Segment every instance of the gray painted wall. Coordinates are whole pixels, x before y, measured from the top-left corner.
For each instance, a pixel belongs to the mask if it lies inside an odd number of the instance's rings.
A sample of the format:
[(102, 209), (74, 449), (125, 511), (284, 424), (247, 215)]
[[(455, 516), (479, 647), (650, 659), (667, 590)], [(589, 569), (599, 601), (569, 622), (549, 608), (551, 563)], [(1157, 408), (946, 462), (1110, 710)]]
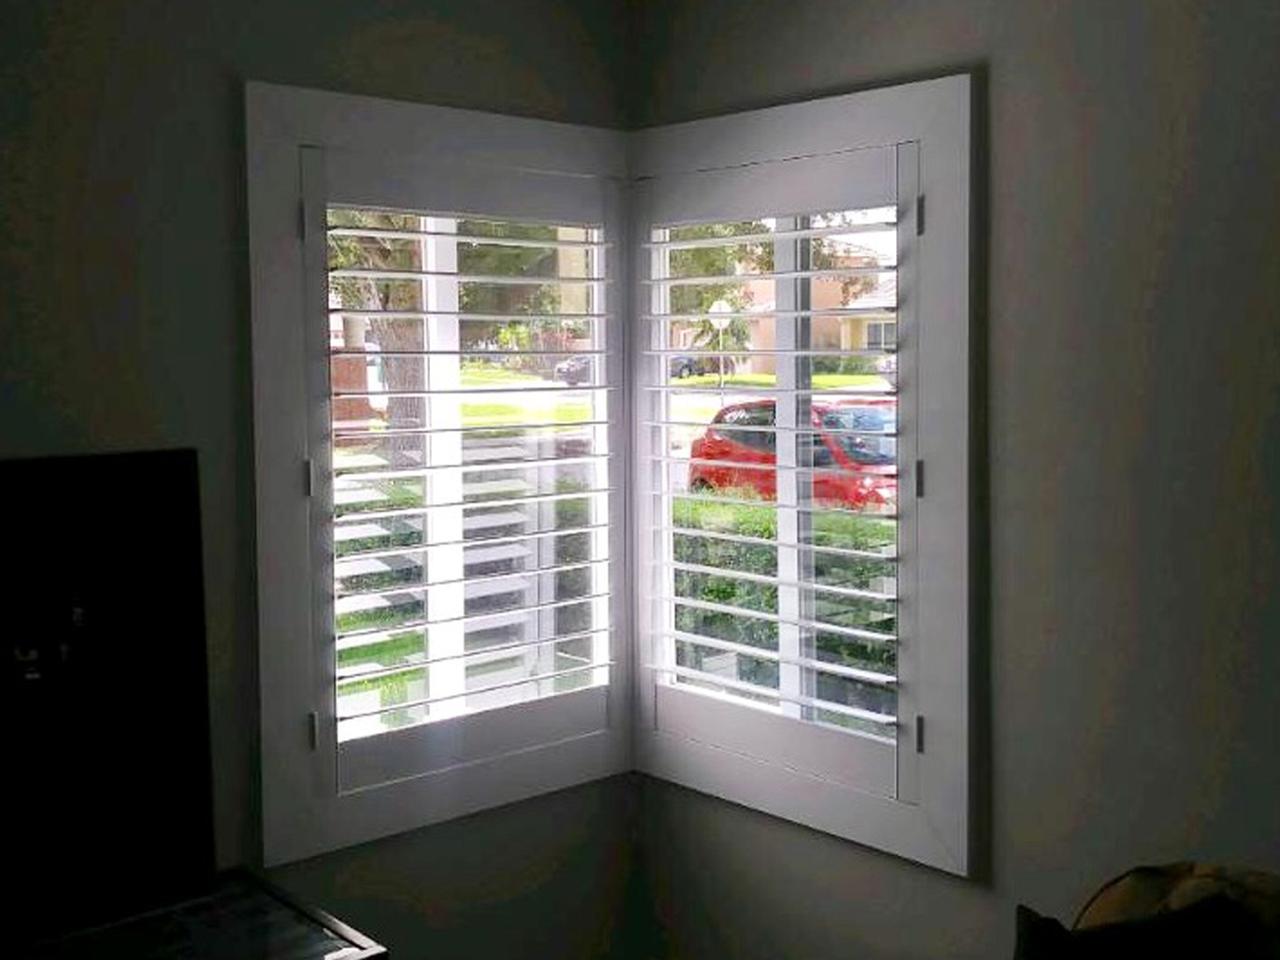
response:
[(602, 125), (616, 125), (621, 36), (610, 9), (590, 2), (458, 0), (416, 3), (254, 0), (41, 2), (0, 1), (0, 389), (0, 457), (193, 445), (200, 458), (219, 860), (225, 864), (259, 859), (256, 640), (252, 437), (242, 91), (246, 78)]
[(649, 86), (633, 99), (635, 123), (654, 124), (805, 98), (979, 65), (989, 80), (989, 308), (986, 349), (989, 411), (991, 863), (987, 882), (967, 883), (669, 785), (646, 781), (642, 848), (673, 953), (709, 957), (1009, 957), (1015, 900), (1069, 919), (1094, 887), (1133, 864), (1187, 857), (1280, 866), (1280, 346), (1280, 8), (1273, 3), (1077, 2), (700, 2), (636, 9), (636, 63), (644, 63)]
[(648, 898), (636, 887), (631, 854), (637, 792), (633, 777), (622, 775), (275, 869), (271, 877), (308, 902), (320, 904), (357, 928), (375, 934), (397, 960), (421, 957), (436, 960), (518, 957), (577, 958), (638, 956), (631, 948), (653, 937)]
[[(116, 2), (34, 4), (4, 0), (0, 19), (0, 456), (193, 444), (201, 454), (219, 852), (223, 864), (257, 859), (258, 842), (251, 417), (240, 83), (245, 77), (605, 125), (661, 123), (981, 65), (989, 80), (987, 389), (990, 443), (990, 871), (986, 881), (964, 882), (662, 783), (615, 779), (287, 868), (285, 882), (417, 955), (417, 939), (452, 956), (469, 930), (497, 957), (538, 951), (553, 917), (572, 956), (638, 941), (641, 952), (696, 956), (1008, 956), (1014, 900), (1068, 917), (1100, 880), (1134, 863), (1187, 856), (1280, 866), (1280, 696), (1280, 514), (1280, 282), (1279, 77), (1280, 17), (1274, 4), (938, 2), (674, 2), (631, 5), (629, 53), (612, 4), (535, 2)], [(645, 870), (627, 873), (632, 821), (640, 827)], [(653, 897), (662, 925), (651, 930), (628, 909)]]

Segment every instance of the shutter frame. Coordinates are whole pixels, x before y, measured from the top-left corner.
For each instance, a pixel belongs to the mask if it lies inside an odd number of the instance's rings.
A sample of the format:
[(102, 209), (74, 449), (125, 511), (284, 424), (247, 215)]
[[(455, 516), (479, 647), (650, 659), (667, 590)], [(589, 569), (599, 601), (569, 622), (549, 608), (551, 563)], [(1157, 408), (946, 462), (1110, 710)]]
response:
[[(773, 188), (768, 174), (787, 181), (800, 168), (833, 170), (849, 155), (891, 147), (900, 241), (915, 248), (898, 259), (901, 299), (895, 316), (900, 344), (899, 459), (906, 474), (902, 496), (914, 493), (914, 461), (929, 460), (929, 497), (902, 501), (902, 516), (919, 518), (919, 532), (905, 530), (896, 560), (912, 575), (898, 578), (903, 641), (900, 657), (896, 761), (891, 795), (877, 797), (851, 782), (846, 767), (838, 778), (813, 760), (799, 761), (787, 751), (806, 734), (803, 723), (769, 714), (764, 721), (795, 728), (773, 756), (762, 749), (763, 735), (746, 742), (734, 738), (733, 721), (697, 715), (708, 698), (650, 678), (638, 684), (637, 763), (648, 773), (954, 873), (968, 873), (972, 841), (969, 826), (969, 463), (969, 78), (959, 76), (642, 131), (633, 137), (633, 172), (643, 179), (637, 190), (635, 243), (652, 242), (637, 260), (645, 264), (667, 241), (646, 236), (649, 224), (739, 219), (798, 210), (859, 206), (857, 192), (823, 196), (815, 176), (802, 186)], [(638, 503), (637, 528), (681, 529), (654, 512), (654, 504)], [(651, 635), (662, 628), (642, 618), (640, 644), (657, 667)], [(916, 753), (917, 715), (930, 717), (927, 751)], [(782, 208), (777, 197), (814, 197), (812, 205)], [(716, 704), (715, 711), (745, 718), (749, 708)], [(641, 334), (632, 339), (633, 352), (652, 348)], [(926, 193), (929, 207), (927, 233), (919, 216)], [(666, 311), (641, 308), (642, 324)], [(644, 429), (636, 432), (641, 460), (646, 452)], [(647, 416), (647, 425), (688, 418)], [(676, 698), (680, 698), (680, 723), (671, 723)], [(644, 563), (645, 550), (638, 540), (637, 566)], [(644, 297), (649, 285), (636, 285), (636, 297)], [(718, 192), (711, 182), (719, 176), (726, 185)], [(698, 183), (701, 200), (692, 197), (691, 183)]]

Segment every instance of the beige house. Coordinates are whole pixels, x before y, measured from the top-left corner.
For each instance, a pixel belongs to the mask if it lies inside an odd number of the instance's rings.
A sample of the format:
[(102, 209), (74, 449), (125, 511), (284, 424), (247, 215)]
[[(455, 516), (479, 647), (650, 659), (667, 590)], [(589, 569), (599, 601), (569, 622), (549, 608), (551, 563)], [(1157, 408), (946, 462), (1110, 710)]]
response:
[[(835, 310), (844, 307), (883, 307), (886, 312), (819, 316), (812, 318), (811, 345), (813, 349), (878, 350), (894, 344), (895, 333), (896, 275), (888, 273), (877, 276), (877, 284), (873, 289), (848, 296), (841, 277), (819, 277), (810, 282), (811, 308), (815, 311)], [(740, 373), (775, 373), (775, 356), (763, 352), (775, 348), (777, 319), (772, 313), (776, 306), (775, 280), (760, 279), (747, 281), (745, 286), (753, 316), (748, 321), (750, 328), (746, 355), (735, 358), (734, 369)], [(675, 349), (709, 349), (695, 346), (696, 326), (690, 324), (673, 324), (671, 347)], [(847, 266), (860, 266), (864, 264), (849, 262)], [(749, 355), (754, 350), (762, 354)]]

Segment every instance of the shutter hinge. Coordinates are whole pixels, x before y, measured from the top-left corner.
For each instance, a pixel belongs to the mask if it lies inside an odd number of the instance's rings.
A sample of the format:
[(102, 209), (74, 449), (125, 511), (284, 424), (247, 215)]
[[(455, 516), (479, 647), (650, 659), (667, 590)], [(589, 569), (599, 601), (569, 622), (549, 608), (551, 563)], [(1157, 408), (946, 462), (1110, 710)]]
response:
[(303, 477), (304, 495), (309, 498), (313, 496), (314, 492), (315, 480), (314, 462), (311, 458), (303, 461)]
[(915, 720), (915, 751), (921, 755), (924, 751), (924, 720), (923, 716), (917, 714)]
[(318, 750), (319, 730), (319, 717), (317, 712), (313, 711), (308, 714), (308, 729), (310, 750), (314, 751)]
[(925, 196), (922, 194), (917, 196), (916, 223), (916, 236), (922, 236), (925, 231)]
[(915, 495), (917, 499), (923, 498), (925, 490), (925, 473), (923, 460), (915, 460)]

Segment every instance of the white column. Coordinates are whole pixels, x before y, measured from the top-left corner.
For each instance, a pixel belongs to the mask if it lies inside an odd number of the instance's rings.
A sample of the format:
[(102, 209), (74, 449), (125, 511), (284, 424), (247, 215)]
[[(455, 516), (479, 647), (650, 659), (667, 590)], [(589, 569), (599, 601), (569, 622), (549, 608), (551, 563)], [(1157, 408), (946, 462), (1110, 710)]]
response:
[[(587, 521), (593, 526), (611, 522), (610, 511), (620, 520), (627, 506), (611, 496), (607, 498), (591, 497)], [(592, 530), (589, 536), (591, 547), (587, 557), (594, 562), (609, 558), (609, 529)], [(590, 286), (585, 309), (586, 313), (606, 313), (608, 309), (605, 283), (595, 283)], [(592, 568), (591, 593), (603, 595), (610, 591), (610, 565), (602, 563)], [(606, 351), (609, 332), (608, 322), (590, 320), (590, 350)], [(606, 390), (593, 395), (590, 420), (609, 422), (610, 396)], [(595, 634), (591, 643), (592, 662), (605, 663), (610, 657), (610, 635), (606, 633)], [(600, 459), (589, 473), (589, 485), (595, 489), (609, 487), (610, 461)], [(594, 630), (610, 623), (608, 599), (592, 600), (591, 626)], [(610, 453), (607, 427), (586, 427), (592, 439), (591, 452), (597, 454)], [(586, 273), (590, 276), (606, 276), (605, 251), (593, 250), (586, 255)], [(608, 362), (602, 353), (593, 363), (593, 368), (602, 383), (608, 380)], [(602, 667), (591, 672), (592, 684), (608, 683), (608, 667)], [(602, 239), (599, 228), (587, 231), (587, 239), (597, 241)]]
[[(432, 469), (426, 479), (426, 503), (429, 509), (426, 528), (428, 584), (460, 580), (463, 576), (463, 507), (436, 505), (461, 503), (463, 496), (463, 475), (461, 469)], [(464, 616), (465, 586), (459, 585), (429, 589), (426, 614), (429, 657), (454, 656), (465, 652), (464, 625), (455, 619)], [(421, 301), (427, 311), (442, 311), (425, 319), (425, 341), (427, 350), (456, 351), (460, 348), (459, 322), (455, 314), (459, 306), (458, 280), (445, 277), (424, 277)], [(428, 463), (433, 468), (461, 466), (463, 434), (455, 428), (462, 426), (462, 398), (455, 394), (435, 394), (426, 401), (427, 426), (434, 432), (429, 436)], [(433, 698), (464, 693), (466, 680), (464, 661), (456, 658), (430, 667), (428, 695)], [(429, 355), (426, 364), (426, 388), (431, 391), (459, 390), (461, 383), (459, 355)], [(422, 261), (425, 271), (457, 272), (457, 241), (448, 238), (427, 237), (422, 239)], [(465, 712), (465, 697), (457, 696), (430, 707), (429, 717), (434, 720)], [(458, 223), (455, 219), (423, 217), (424, 230), (434, 233), (456, 233)]]
[[(644, 432), (645, 442), (636, 452), (641, 456), (634, 469), (649, 478), (649, 483), (639, 485), (642, 494), (648, 498), (647, 515), (666, 527), (673, 526), (674, 497), (670, 494), (678, 465), (644, 460), (645, 454), (667, 455), (669, 450), (669, 428), (657, 427)], [(639, 529), (636, 536), (655, 537), (654, 563), (650, 571), (639, 571), (639, 575), (653, 578), (649, 588), (649, 597), (672, 597), (676, 595), (674, 577), (674, 537), (671, 533), (656, 534), (652, 531)], [(667, 638), (675, 628), (674, 603), (654, 602), (655, 614), (651, 622), (655, 636), (640, 639), (649, 646), (655, 667), (669, 667), (676, 663), (675, 642)], [(671, 347), (670, 320), (660, 319), (671, 310), (668, 285), (653, 283), (650, 287), (649, 309), (656, 318), (649, 342), (654, 349), (663, 350)], [(651, 391), (641, 409), (647, 409), (653, 423), (671, 421), (672, 396), (665, 391)], [(650, 254), (650, 279), (663, 279), (669, 276), (669, 251), (657, 247)], [(650, 367), (656, 374), (650, 382), (656, 385), (669, 385), (671, 364), (665, 354), (650, 358)], [(651, 241), (666, 242), (671, 239), (669, 230), (653, 230)], [(672, 682), (672, 676), (659, 673), (656, 678), (661, 682)]]
[[(794, 468), (813, 462), (807, 436), (794, 432), (796, 428), (808, 429), (810, 416), (810, 397), (794, 391), (809, 388), (807, 360), (778, 354), (776, 363), (777, 387), (776, 416), (777, 509), (778, 613), (783, 621), (801, 620), (804, 606), (799, 588), (787, 585), (801, 582), (801, 551), (797, 547), (806, 531), (808, 514), (797, 508), (811, 503), (811, 483), (808, 475), (800, 476)], [(779, 350), (803, 349), (808, 341), (808, 318), (775, 317), (775, 347)], [(802, 309), (801, 280), (776, 280), (775, 301), (779, 313)], [(801, 240), (775, 241), (774, 270), (780, 272), (797, 270)], [(801, 629), (785, 621), (778, 628), (778, 654), (792, 659), (802, 654)], [(793, 664), (779, 663), (779, 693), (794, 697), (803, 692), (802, 670)], [(780, 707), (786, 716), (802, 717), (801, 705), (783, 700)], [(775, 222), (777, 231), (796, 229), (796, 218), (780, 218)]]

